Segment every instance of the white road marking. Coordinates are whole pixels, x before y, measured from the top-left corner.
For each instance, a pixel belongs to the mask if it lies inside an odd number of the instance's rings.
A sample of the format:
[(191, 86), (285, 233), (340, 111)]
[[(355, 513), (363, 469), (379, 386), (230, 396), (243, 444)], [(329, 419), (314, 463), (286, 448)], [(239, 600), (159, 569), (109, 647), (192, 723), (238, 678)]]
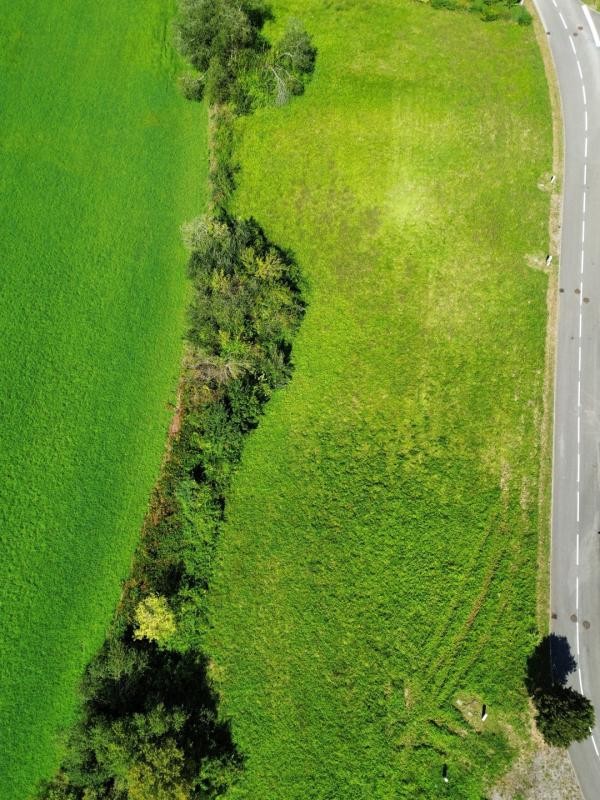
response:
[(581, 310), (580, 308), (579, 323), (579, 338), (581, 338), (582, 328), (582, 315)]
[[(587, 158), (588, 152), (588, 138), (586, 135), (584, 143), (584, 157)], [(585, 194), (584, 192), (584, 196), (585, 198)]]
[(581, 65), (579, 59), (577, 59), (577, 66), (579, 74), (580, 79), (583, 79), (583, 75)]
[(582, 669), (578, 668), (578, 672), (580, 689), (581, 694), (583, 694), (583, 686), (582, 681), (581, 670)]
[(598, 757), (600, 758), (600, 754), (597, 747), (594, 736), (591, 732), (591, 728), (590, 730), (591, 738), (594, 749), (597, 756)]
[(579, 566), (579, 541), (580, 537), (578, 532), (577, 534), (576, 541), (576, 565)]
[(578, 355), (578, 367), (580, 373), (581, 371), (581, 344), (579, 344)]
[(580, 496), (579, 489), (577, 489), (576, 498), (576, 520), (579, 524), (580, 518)]
[(587, 134), (588, 128), (588, 118), (587, 109), (585, 112), (585, 131)]
[[(586, 210), (586, 191), (584, 191), (583, 194), (583, 206), (582, 213), (585, 214)], [(587, 139), (586, 141), (586, 149), (587, 147)]]
[(584, 4), (582, 8), (584, 15), (585, 16), (591, 31), (595, 46), (600, 48), (600, 38), (597, 31), (590, 12), (588, 7)]
[(585, 86), (582, 82), (582, 90), (584, 106), (587, 105), (587, 100)]
[(583, 283), (581, 280), (580, 283), (579, 302), (580, 306), (582, 305), (583, 297)]
[(580, 416), (578, 416), (577, 427), (577, 435), (578, 445), (580, 442)]
[(559, 16), (561, 21), (564, 28), (567, 29), (567, 24), (562, 14), (562, 13), (559, 12)]
[(579, 607), (579, 578), (577, 575), (576, 580), (576, 611), (578, 611)]
[(554, 6), (557, 7), (558, 7), (557, 4), (556, 0), (552, 0)]
[(570, 43), (573, 53), (576, 54), (576, 51), (573, 39), (571, 38), (569, 38)]
[(582, 244), (585, 243), (585, 219), (583, 219), (582, 222), (582, 231), (581, 238)]
[(576, 632), (576, 651), (578, 658), (580, 654), (579, 628), (579, 626), (577, 623)]
[(579, 378), (578, 383), (578, 406), (581, 407), (581, 381)]
[(584, 248), (582, 248), (581, 253), (581, 273), (583, 273), (584, 263)]
[[(580, 454), (578, 451), (577, 462), (577, 484), (581, 483), (580, 482)], [(579, 541), (579, 534), (577, 534), (577, 565), (578, 563)]]

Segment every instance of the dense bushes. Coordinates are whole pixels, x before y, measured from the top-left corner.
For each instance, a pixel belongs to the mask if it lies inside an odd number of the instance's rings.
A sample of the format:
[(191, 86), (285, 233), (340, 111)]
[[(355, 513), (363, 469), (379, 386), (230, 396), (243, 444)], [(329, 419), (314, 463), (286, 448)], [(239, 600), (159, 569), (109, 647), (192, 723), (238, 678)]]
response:
[(191, 99), (198, 99), (204, 95), (211, 104), (231, 103), (238, 113), (247, 113), (257, 106), (274, 101), (279, 104), (286, 102), (291, 95), (302, 94), (307, 79), (314, 69), (316, 50), (298, 20), (292, 20), (282, 38), (273, 49), (261, 33), (262, 26), (271, 16), (268, 6), (258, 0), (182, 0), (176, 26), (178, 46), (181, 52), (197, 70), (197, 74), (185, 76), (183, 83), (184, 94)]
[(88, 668), (83, 685), (84, 713), (70, 740), (69, 754), (57, 779), (41, 793), (46, 800), (84, 797), (88, 800), (162, 800), (217, 796), (234, 776), (241, 762), (231, 741), (227, 726), (217, 721), (216, 702), (207, 684), (201, 647), (206, 620), (205, 596), (209, 584), (212, 552), (222, 518), (231, 475), (240, 458), (245, 434), (256, 426), (266, 400), (289, 379), (291, 341), (303, 314), (297, 269), (289, 256), (269, 242), (260, 228), (253, 220), (234, 220), (223, 215), (219, 218), (202, 217), (185, 227), (184, 236), (190, 249), (189, 272), (195, 292), (189, 315), (188, 351), (181, 389), (181, 429), (174, 441), (154, 496), (134, 568), (112, 629), (101, 652)]
[(154, 491), (131, 573), (104, 647), (88, 667), (83, 681), (81, 718), (69, 738), (67, 755), (57, 777), (39, 791), (43, 800), (189, 800), (219, 796), (235, 778), (243, 761), (233, 745), (227, 725), (218, 719), (216, 699), (209, 686), (202, 648), (206, 622), (206, 596), (210, 582), (213, 550), (224, 513), (227, 490), (241, 455), (245, 434), (256, 426), (266, 401), (290, 378), (291, 341), (303, 315), (299, 273), (290, 255), (269, 242), (255, 220), (235, 220), (223, 210), (233, 189), (234, 170), (232, 163), (234, 114), (248, 110), (253, 71), (274, 72), (285, 88), (264, 82), (278, 99), (302, 92), (302, 79), (314, 66), (315, 52), (302, 28), (295, 22), (272, 52), (259, 33), (268, 13), (260, 3), (219, 0), (183, 0), (178, 24), (180, 46), (202, 76), (187, 76), (186, 93), (198, 97), (204, 91), (215, 104), (211, 110), (211, 174), (214, 212), (183, 226), (183, 238), (190, 252), (188, 271), (193, 288), (185, 360), (173, 433), (158, 484)]

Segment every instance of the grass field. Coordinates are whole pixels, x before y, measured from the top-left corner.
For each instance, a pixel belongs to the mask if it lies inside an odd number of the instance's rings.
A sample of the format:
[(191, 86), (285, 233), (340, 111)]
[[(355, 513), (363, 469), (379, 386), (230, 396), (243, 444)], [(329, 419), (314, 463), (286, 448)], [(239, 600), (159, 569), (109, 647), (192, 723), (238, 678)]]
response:
[[(546, 252), (549, 200), (537, 185), (551, 168), (551, 115), (543, 67), (532, 29), (441, 11), (406, 0), (335, 1), (279, 0), (273, 4), (278, 26), (291, 14), (303, 18), (319, 49), (316, 74), (305, 95), (282, 109), (264, 109), (239, 123), (240, 182), (235, 213), (255, 215), (273, 240), (293, 250), (307, 279), (308, 312), (294, 346), (295, 373), (290, 385), (275, 395), (258, 430), (251, 435), (228, 507), (212, 592), (209, 644), (214, 679), (246, 764), (242, 780), (229, 796), (251, 800), (381, 800), (391, 798), (479, 798), (527, 735), (528, 715), (522, 675), (536, 636), (536, 570), (547, 276), (539, 267)], [(479, 723), (482, 702), (488, 704), (489, 720)], [(441, 782), (445, 763), (450, 783)]]
[(75, 686), (85, 663), (101, 642), (129, 565), (150, 491), (160, 463), (179, 366), (186, 300), (185, 257), (179, 239), (179, 224), (203, 207), (205, 190), (206, 148), (204, 110), (179, 98), (173, 76), (178, 67), (171, 50), (169, 25), (174, 3), (155, 0), (133, 3), (120, 2), (0, 0), (0, 52), (2, 124), (0, 134), (0, 255), (3, 270), (0, 297), (0, 508), (1, 522), (0, 597), (2, 625), (0, 631), (0, 798), (25, 800), (35, 781), (56, 768), (60, 733), (72, 715)]

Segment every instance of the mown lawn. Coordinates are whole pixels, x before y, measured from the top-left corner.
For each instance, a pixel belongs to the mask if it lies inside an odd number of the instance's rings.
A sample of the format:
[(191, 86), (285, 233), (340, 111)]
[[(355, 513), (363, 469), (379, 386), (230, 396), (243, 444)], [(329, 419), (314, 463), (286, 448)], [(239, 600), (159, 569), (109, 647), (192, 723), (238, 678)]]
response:
[(205, 192), (206, 152), (204, 109), (180, 99), (173, 77), (178, 67), (171, 50), (169, 25), (174, 3), (157, 0), (138, 2), (75, 0), (42, 2), (0, 0), (0, 107), (0, 262), (3, 266), (0, 293), (0, 542), (0, 798), (25, 800), (37, 779), (54, 771), (60, 750), (60, 732), (71, 718), (77, 682), (86, 662), (101, 642), (129, 565), (150, 491), (160, 463), (179, 366), (186, 299), (185, 256), (179, 240), (179, 224), (203, 207)]
[[(441, 11), (407, 0), (278, 0), (273, 4), (278, 26), (290, 15), (302, 17), (320, 49), (315, 76), (305, 95), (282, 109), (264, 109), (239, 123), (240, 184), (234, 211), (257, 217), (272, 239), (294, 251), (307, 280), (308, 311), (294, 348), (293, 381), (270, 402), (265, 419), (250, 437), (227, 511), (212, 590), (209, 644), (214, 679), (246, 764), (243, 778), (229, 796), (251, 800), (373, 800), (387, 798), (476, 798), (508, 762), (529, 728), (523, 670), (536, 637), (536, 565), (547, 274), (533, 267), (546, 253), (549, 201), (537, 184), (551, 167), (551, 117), (544, 71), (532, 29), (504, 23), (485, 24), (472, 15)], [(478, 724), (482, 702), (488, 704), (488, 721)], [(441, 782), (445, 763), (450, 783)]]

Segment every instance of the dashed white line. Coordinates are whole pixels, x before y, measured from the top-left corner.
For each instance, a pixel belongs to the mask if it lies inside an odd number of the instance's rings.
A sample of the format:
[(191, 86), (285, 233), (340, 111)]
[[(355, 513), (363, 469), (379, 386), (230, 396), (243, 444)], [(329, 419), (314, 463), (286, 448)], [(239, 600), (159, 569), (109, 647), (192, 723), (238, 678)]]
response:
[(579, 628), (579, 626), (577, 623), (576, 632), (576, 651), (578, 658), (580, 654)]
[(583, 198), (582, 213), (585, 214), (586, 212), (586, 193), (584, 190), (583, 194)]
[(580, 442), (580, 416), (578, 416), (577, 427), (577, 436), (578, 446)]
[(586, 134), (588, 130), (588, 114), (586, 109), (585, 112), (585, 125), (584, 127), (585, 129)]
[(583, 694), (583, 686), (582, 681), (581, 670), (582, 669), (578, 668), (578, 673), (580, 689), (581, 694)]
[(582, 248), (581, 253), (581, 273), (583, 273), (584, 263), (584, 248)]
[(573, 39), (571, 38), (569, 38), (569, 40), (573, 53), (576, 54), (576, 51)]
[(580, 496), (579, 489), (577, 489), (576, 496), (576, 520), (579, 524), (580, 518)]
[(583, 245), (585, 242), (585, 219), (583, 219), (582, 222), (582, 230), (581, 239)]
[[(587, 158), (588, 152), (588, 138), (586, 135), (584, 143), (584, 157)], [(584, 195), (585, 197), (585, 192)]]
[(559, 16), (561, 21), (564, 28), (567, 29), (567, 24), (562, 14), (562, 13), (559, 12)]
[(579, 59), (576, 60), (578, 61), (576, 61), (580, 79), (583, 79), (583, 75), (581, 65)]
[(577, 575), (576, 580), (576, 609), (578, 612), (579, 606), (579, 578)]
[(580, 536), (579, 538), (579, 533), (577, 533), (576, 542), (576, 563), (578, 567), (579, 565), (579, 542)]
[(583, 99), (584, 105), (587, 105), (587, 100), (585, 86), (582, 82), (582, 89)]
[(581, 381), (579, 378), (578, 383), (578, 407), (581, 407)]
[(581, 338), (582, 330), (582, 315), (581, 310), (580, 308), (579, 323), (579, 338)]
[(597, 756), (598, 757), (600, 758), (600, 754), (597, 747), (594, 736), (595, 735), (591, 734), (591, 728), (590, 730), (591, 738), (594, 749)]

